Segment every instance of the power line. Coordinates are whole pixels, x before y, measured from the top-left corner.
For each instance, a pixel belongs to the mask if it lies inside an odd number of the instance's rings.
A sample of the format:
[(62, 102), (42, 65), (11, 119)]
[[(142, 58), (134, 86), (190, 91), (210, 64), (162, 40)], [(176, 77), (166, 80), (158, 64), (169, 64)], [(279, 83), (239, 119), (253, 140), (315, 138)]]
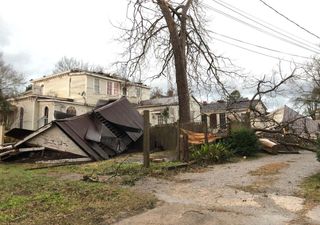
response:
[[(212, 38), (216, 40), (232, 46), (237, 47), (244, 50), (257, 54), (271, 58), (279, 60), (289, 62), (291, 63), (294, 61), (286, 59), (281, 59), (275, 56), (274, 56), (260, 52), (244, 47), (227, 41), (219, 39), (220, 38)], [(306, 66), (306, 64), (300, 63), (298, 63), (294, 62), (296, 64), (303, 65), (301, 66)]]
[[(312, 45), (312, 48), (316, 47), (319, 48), (319, 46), (313, 43), (310, 43), (304, 39), (297, 36), (291, 33), (271, 24), (244, 11), (221, 0), (213, 0), (213, 1), (222, 6), (240, 15), (245, 18), (250, 20), (266, 28), (282, 35), (297, 42), (308, 45), (310, 48)], [(294, 37), (296, 38), (291, 38)], [(299, 39), (301, 40), (296, 40)]]
[(251, 24), (246, 22), (231, 15), (220, 10), (213, 8), (212, 6), (206, 5), (208, 8), (218, 13), (236, 21), (243, 24), (248, 26), (261, 32), (265, 34), (267, 34), (271, 36), (281, 40), (287, 43), (289, 43), (296, 46), (304, 49), (315, 53), (320, 54), (320, 51), (315, 50), (306, 46), (300, 45), (302, 44), (295, 43), (295, 42), (279, 36), (273, 33), (267, 31), (263, 29)]
[(269, 8), (275, 12), (279, 15), (286, 19), (287, 20), (300, 28), (313, 36), (319, 39), (320, 39), (320, 37), (307, 29), (297, 23), (286, 16), (268, 4), (264, 1), (262, 0), (258, 0), (262, 3)]
[(303, 56), (290, 53), (274, 49), (273, 49), (259, 45), (250, 43), (245, 41), (234, 38), (231, 37), (226, 35), (215, 32), (211, 32), (222, 37), (224, 37), (238, 42), (252, 46), (266, 50), (274, 52), (288, 55), (292, 56), (306, 59), (310, 59), (310, 57)]

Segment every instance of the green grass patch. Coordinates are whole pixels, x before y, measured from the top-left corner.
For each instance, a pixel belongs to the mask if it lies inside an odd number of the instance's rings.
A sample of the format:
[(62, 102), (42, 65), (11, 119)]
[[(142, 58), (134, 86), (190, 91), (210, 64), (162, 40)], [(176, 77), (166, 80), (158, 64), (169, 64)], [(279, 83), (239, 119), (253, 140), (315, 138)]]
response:
[(319, 203), (320, 201), (320, 173), (318, 173), (304, 180), (304, 181), (301, 185), (302, 189), (302, 193), (305, 198), (309, 201), (311, 201)]
[[(148, 194), (138, 193), (126, 188), (113, 184), (87, 182), (81, 181), (63, 180), (56, 176), (52, 176), (53, 173), (61, 174), (68, 173), (70, 169), (57, 168), (38, 170), (25, 170), (30, 166), (26, 165), (0, 165), (0, 224), (107, 224), (115, 220), (120, 217), (133, 214), (144, 209), (153, 207), (156, 201), (155, 197)], [(81, 168), (83, 166), (79, 165), (71, 169)]]

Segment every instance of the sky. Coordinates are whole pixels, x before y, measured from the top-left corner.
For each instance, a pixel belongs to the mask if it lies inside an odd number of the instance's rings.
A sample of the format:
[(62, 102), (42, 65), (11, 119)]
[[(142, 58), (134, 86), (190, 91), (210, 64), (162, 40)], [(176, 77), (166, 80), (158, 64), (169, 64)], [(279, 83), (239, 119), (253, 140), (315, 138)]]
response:
[[(20, 0), (0, 0), (0, 50), (3, 54), (5, 61), (11, 64), (30, 79), (50, 74), (56, 62), (64, 56), (77, 58), (90, 63), (102, 65), (113, 70), (112, 63), (119, 59), (119, 54), (123, 52), (123, 47), (117, 40), (120, 34), (119, 30), (114, 25), (125, 24), (127, 0), (108, 1), (104, 0), (30, 0), (26, 1)], [(253, 77), (260, 77), (266, 74), (271, 74), (272, 70), (276, 69), (280, 59), (305, 64), (306, 58), (315, 55), (320, 43), (320, 39), (311, 35), (277, 14), (258, 0), (214, 0), (203, 0), (206, 7), (206, 17), (209, 21), (208, 26), (214, 38), (210, 44), (215, 53), (230, 58), (234, 64), (242, 68), (244, 73), (249, 74)], [(320, 36), (320, 27), (318, 23), (320, 16), (318, 12), (320, 5), (320, 0), (293, 1), (289, 0), (264, 0), (270, 5), (289, 18), (315, 34)], [(246, 15), (251, 15), (272, 25), (273, 29), (278, 29), (286, 33), (287, 37), (298, 39), (299, 43), (294, 44), (283, 41), (267, 34), (270, 30), (262, 32), (252, 27), (230, 18), (231, 17), (248, 21), (224, 6), (246, 12)], [(246, 42), (275, 50), (293, 54), (289, 55), (254, 47), (242, 43)], [(147, 85), (165, 87), (166, 80), (147, 81)], [(282, 65), (286, 74), (293, 64), (283, 60)], [(233, 45), (252, 49), (265, 55), (254, 53), (240, 48)], [(265, 56), (270, 54), (273, 58)], [(303, 49), (298, 45), (304, 45)], [(243, 42), (233, 40), (237, 39)]]

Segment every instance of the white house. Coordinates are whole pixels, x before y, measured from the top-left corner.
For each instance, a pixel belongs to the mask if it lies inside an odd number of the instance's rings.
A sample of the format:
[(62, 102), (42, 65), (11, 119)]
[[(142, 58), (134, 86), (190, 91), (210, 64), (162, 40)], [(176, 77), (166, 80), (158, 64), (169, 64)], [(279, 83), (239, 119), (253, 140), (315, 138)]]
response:
[(202, 112), (201, 110), (203, 116), (207, 116), (208, 126), (213, 130), (222, 128), (222, 129), (226, 128), (226, 123), (227, 125), (228, 120), (234, 120), (243, 121), (246, 117), (249, 112), (251, 119), (254, 115), (259, 114), (266, 114), (266, 107), (261, 101), (255, 100), (252, 101), (246, 98), (242, 98), (236, 101), (230, 102), (221, 100), (213, 103), (205, 104), (202, 107)]
[(8, 100), (11, 104), (15, 106), (16, 110), (14, 114), (14, 121), (11, 127), (15, 127), (33, 130), (35, 130), (55, 119), (55, 112), (62, 112), (71, 115), (80, 115), (92, 110), (95, 106), (98, 100), (115, 100), (125, 96), (132, 103), (137, 104), (142, 101), (150, 98), (150, 88), (141, 83), (131, 82), (127, 80), (111, 74), (100, 73), (77, 70), (72, 70), (65, 72), (42, 77), (37, 79), (31, 80), (32, 86), (32, 90), (26, 92), (22, 95)]
[[(150, 111), (150, 122), (152, 126), (164, 124), (168, 124), (176, 122), (179, 118), (178, 96), (173, 96), (171, 97), (164, 97), (147, 100), (141, 101), (137, 108), (137, 109), (141, 115), (145, 109)], [(201, 106), (199, 102), (192, 96), (190, 98), (190, 116), (192, 122), (201, 122)]]

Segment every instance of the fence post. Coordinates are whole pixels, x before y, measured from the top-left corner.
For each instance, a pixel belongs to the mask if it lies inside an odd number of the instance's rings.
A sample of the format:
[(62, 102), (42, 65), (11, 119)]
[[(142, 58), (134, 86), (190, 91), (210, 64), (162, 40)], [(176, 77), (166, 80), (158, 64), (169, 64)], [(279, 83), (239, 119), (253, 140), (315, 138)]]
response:
[(150, 165), (150, 114), (149, 110), (145, 110), (143, 111), (144, 125), (143, 143), (143, 163), (144, 167), (148, 168)]
[(208, 127), (207, 120), (207, 116), (205, 113), (205, 116), (203, 118), (204, 128), (205, 140), (205, 144), (208, 144)]
[(189, 150), (188, 135), (186, 134), (184, 134), (182, 139), (183, 141), (183, 157), (184, 155), (183, 160), (184, 162), (188, 162), (189, 160)]
[(5, 127), (4, 123), (0, 123), (0, 145), (3, 145), (4, 143), (4, 139)]
[(176, 123), (176, 151), (177, 155), (176, 159), (179, 160), (181, 159), (180, 150), (180, 126), (179, 119)]

